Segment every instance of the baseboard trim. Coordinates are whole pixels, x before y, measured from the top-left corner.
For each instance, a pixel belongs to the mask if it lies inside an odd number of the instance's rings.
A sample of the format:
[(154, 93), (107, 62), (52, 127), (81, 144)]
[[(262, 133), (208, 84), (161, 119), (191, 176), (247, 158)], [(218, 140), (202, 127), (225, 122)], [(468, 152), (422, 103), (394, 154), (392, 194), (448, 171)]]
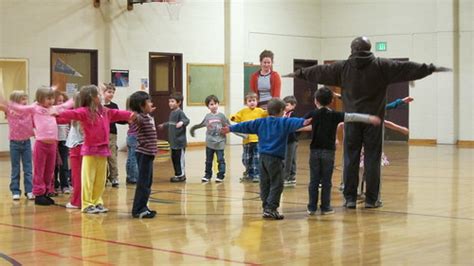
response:
[(464, 140), (458, 140), (457, 142), (457, 146), (463, 148), (474, 148), (474, 141)]
[(206, 142), (188, 142), (187, 145), (187, 147), (201, 147), (206, 146)]
[(409, 139), (408, 143), (410, 144), (408, 145), (421, 146), (433, 146), (437, 144), (437, 143), (436, 139)]

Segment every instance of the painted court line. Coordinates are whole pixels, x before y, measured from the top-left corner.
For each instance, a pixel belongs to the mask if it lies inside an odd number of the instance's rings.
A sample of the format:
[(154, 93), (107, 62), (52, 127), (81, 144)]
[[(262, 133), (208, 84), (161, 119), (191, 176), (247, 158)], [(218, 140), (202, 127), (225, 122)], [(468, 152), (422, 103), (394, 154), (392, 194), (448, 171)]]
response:
[(0, 254), (0, 258), (1, 258), (6, 261), (10, 263), (11, 265), (16, 266), (21, 266), (21, 263), (20, 263), (13, 258), (5, 254), (1, 253)]
[[(239, 261), (229, 259), (225, 259), (217, 257), (202, 255), (184, 252), (159, 248), (152, 247), (143, 245), (124, 242), (111, 240), (102, 239), (91, 237), (87, 237), (80, 235), (65, 233), (44, 229), (39, 228), (16, 225), (8, 224), (4, 223), (0, 223), (0, 225), (20, 229), (46, 233), (78, 238), (83, 239), (91, 240), (113, 244), (118, 245), (138, 248), (157, 251), (168, 253), (188, 256), (206, 259), (210, 260), (226, 262), (239, 264), (252, 265), (259, 265), (261, 264), (251, 262)], [(2, 258), (6, 259), (5, 257)]]

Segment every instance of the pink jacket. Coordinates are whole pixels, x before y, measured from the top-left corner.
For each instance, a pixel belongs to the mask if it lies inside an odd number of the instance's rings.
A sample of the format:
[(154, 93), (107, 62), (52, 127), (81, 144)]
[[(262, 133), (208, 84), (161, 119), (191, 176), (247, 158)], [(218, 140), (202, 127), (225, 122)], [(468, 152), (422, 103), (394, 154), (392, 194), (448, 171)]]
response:
[(81, 154), (84, 155), (94, 155), (107, 156), (111, 154), (108, 148), (110, 128), (110, 123), (120, 121), (128, 121), (132, 113), (128, 111), (106, 108), (104, 107), (101, 114), (97, 115), (96, 119), (92, 120), (90, 117), (90, 111), (85, 107), (81, 107), (73, 110), (68, 110), (60, 113), (58, 118), (63, 119), (80, 121), (84, 134), (84, 142)]
[(46, 108), (36, 103), (29, 105), (23, 105), (15, 103), (10, 103), (8, 108), (20, 114), (28, 115), (32, 115), (35, 129), (35, 134), (36, 140), (58, 140), (58, 129), (55, 117), (50, 114), (53, 113), (60, 113), (65, 110), (73, 107), (74, 103), (71, 99), (63, 104), (59, 105), (51, 106), (50, 108)]
[(20, 141), (28, 140), (30, 137), (34, 136), (33, 127), (33, 120), (31, 115), (27, 115), (21, 114), (10, 109), (8, 109), (7, 114), (7, 119), (9, 126), (9, 140)]

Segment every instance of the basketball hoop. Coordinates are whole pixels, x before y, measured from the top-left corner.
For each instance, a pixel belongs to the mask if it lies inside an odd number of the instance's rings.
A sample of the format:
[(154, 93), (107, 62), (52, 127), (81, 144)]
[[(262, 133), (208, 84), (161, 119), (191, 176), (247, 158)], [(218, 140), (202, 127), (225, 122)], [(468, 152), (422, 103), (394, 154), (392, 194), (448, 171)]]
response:
[(180, 0), (164, 0), (165, 3), (166, 1), (166, 5), (168, 12), (170, 20), (175, 20), (175, 21), (179, 20), (179, 15), (182, 3), (182, 1)]

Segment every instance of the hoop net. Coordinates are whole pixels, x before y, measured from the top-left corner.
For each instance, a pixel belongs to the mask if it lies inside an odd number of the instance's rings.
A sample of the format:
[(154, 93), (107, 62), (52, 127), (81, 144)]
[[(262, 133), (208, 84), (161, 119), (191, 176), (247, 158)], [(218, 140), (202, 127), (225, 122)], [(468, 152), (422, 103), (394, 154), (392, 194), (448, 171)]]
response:
[(179, 20), (180, 8), (181, 10), (182, 3), (180, 0), (165, 0), (170, 20)]

